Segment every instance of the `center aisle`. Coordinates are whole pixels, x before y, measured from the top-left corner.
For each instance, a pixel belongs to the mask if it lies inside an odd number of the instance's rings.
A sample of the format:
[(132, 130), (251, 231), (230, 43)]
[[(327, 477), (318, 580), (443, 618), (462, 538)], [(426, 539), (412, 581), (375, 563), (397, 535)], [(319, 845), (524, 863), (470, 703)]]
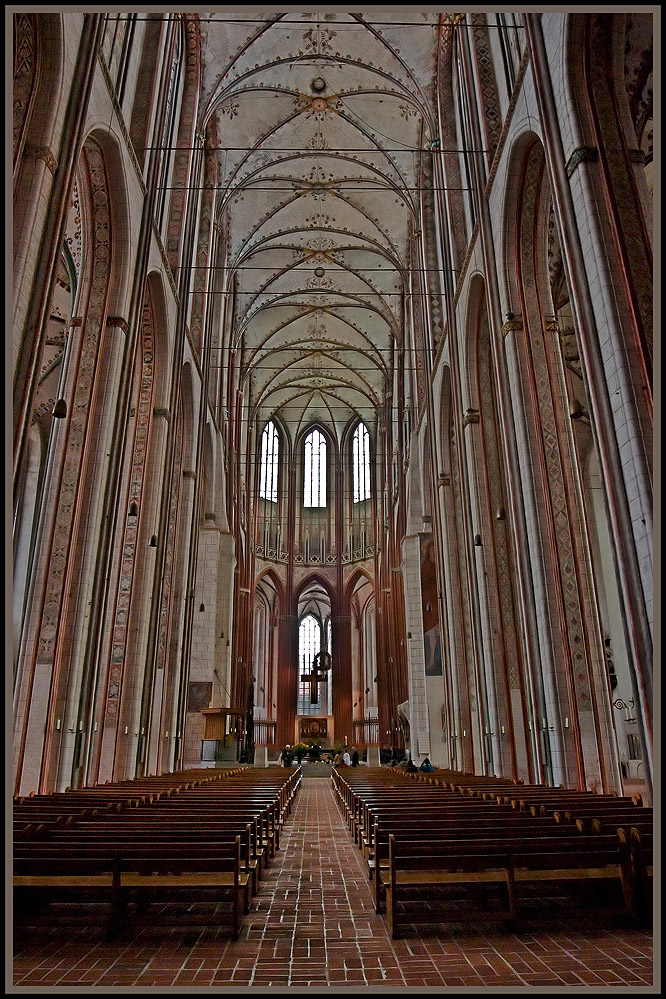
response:
[[(248, 985), (266, 985), (405, 984), (383, 918), (375, 914), (373, 899), (359, 854), (337, 809), (330, 780), (303, 778), (292, 816), (283, 829), (280, 853), (265, 874), (242, 933), (248, 949), (255, 940), (258, 948), (255, 966), (247, 979)], [(442, 984), (438, 975), (437, 980), (425, 984)], [(242, 980), (237, 973), (233, 981)]]

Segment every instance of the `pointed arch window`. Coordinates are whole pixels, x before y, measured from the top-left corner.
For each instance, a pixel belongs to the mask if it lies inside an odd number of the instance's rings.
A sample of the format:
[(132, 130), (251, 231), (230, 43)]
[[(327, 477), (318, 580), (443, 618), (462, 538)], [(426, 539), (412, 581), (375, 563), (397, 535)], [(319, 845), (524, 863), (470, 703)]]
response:
[(279, 437), (277, 429), (273, 422), (269, 420), (262, 433), (259, 494), (261, 498), (277, 503), (278, 498), (279, 447)]
[(304, 484), (303, 503), (304, 507), (326, 507), (326, 462), (327, 458), (325, 437), (319, 430), (315, 429), (306, 436), (304, 447)]
[(303, 679), (303, 677), (311, 677), (312, 673), (314, 660), (321, 650), (322, 631), (320, 621), (312, 614), (308, 614), (301, 619), (299, 626), (299, 685), (298, 714), (316, 714), (319, 710), (319, 685), (310, 679)]
[(353, 435), (352, 444), (353, 488), (353, 502), (357, 503), (370, 499), (370, 455), (369, 432), (365, 424), (359, 423)]

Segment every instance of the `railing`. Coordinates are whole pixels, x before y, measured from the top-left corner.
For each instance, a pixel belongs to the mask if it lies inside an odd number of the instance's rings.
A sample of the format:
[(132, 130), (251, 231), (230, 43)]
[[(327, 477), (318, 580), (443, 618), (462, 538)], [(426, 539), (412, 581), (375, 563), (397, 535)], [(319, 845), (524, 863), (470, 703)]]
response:
[(292, 555), (282, 551), (278, 552), (275, 548), (267, 548), (262, 544), (255, 544), (254, 551), (257, 556), (265, 560), (279, 562), (287, 564), (291, 561), (295, 565), (334, 565), (338, 563), (347, 564), (366, 560), (375, 556), (375, 545), (367, 544), (362, 548), (355, 548), (351, 550), (347, 547), (340, 553), (326, 551), (324, 555), (306, 552), (297, 552)]
[(265, 719), (256, 720), (256, 718), (253, 723), (253, 737), (255, 746), (271, 746), (275, 744), (275, 738), (276, 724), (275, 720)]
[(353, 721), (354, 731), (354, 742), (357, 747), (362, 746), (375, 745), (379, 745), (379, 739), (378, 718), (364, 718), (366, 719)]

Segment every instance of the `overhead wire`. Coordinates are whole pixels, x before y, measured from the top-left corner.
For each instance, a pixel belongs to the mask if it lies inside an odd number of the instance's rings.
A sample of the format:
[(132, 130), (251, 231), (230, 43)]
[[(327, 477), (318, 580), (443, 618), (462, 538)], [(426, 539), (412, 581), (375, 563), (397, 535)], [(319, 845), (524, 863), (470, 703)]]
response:
[[(424, 147), (393, 148), (389, 147), (371, 148), (367, 146), (361, 147), (336, 147), (330, 150), (322, 149), (309, 149), (302, 146), (294, 147), (268, 147), (256, 144), (251, 146), (203, 146), (204, 152), (220, 151), (225, 152), (256, 152), (267, 153), (297, 152), (302, 155), (311, 156), (322, 155), (335, 158), (335, 154), (340, 152), (376, 154), (378, 152), (433, 152), (445, 154), (464, 153), (487, 153), (488, 149), (460, 148), (433, 148), (429, 145)], [(202, 147), (189, 145), (164, 145), (159, 144), (140, 147), (145, 152), (155, 150), (189, 152), (198, 151)]]
[[(403, 27), (440, 28), (440, 21), (389, 21), (360, 19), (355, 21), (344, 21), (329, 19), (274, 20), (257, 18), (242, 18), (228, 17), (221, 11), (219, 18), (198, 16), (198, 22), (223, 25), (230, 24), (246, 24), (279, 28), (286, 26), (313, 25), (324, 27), (333, 25), (341, 29), (359, 30), (365, 27)], [(465, 14), (460, 20), (445, 22), (454, 28), (474, 28), (478, 26), (467, 22)], [(135, 14), (136, 21), (146, 20), (166, 22), (168, 18), (160, 17), (145, 17), (140, 14)], [(123, 16), (123, 12), (107, 14), (107, 21), (121, 20)], [(484, 27), (498, 29), (503, 26), (487, 22)], [(511, 30), (516, 29), (524, 30), (524, 25), (515, 24), (508, 26)], [(324, 12), (324, 18), (329, 13), (337, 17), (340, 12)], [(428, 13), (437, 16), (445, 12), (433, 11)], [(321, 57), (322, 53), (313, 53), (312, 58)]]
[[(233, 189), (226, 188), (221, 185), (157, 185), (156, 189), (162, 191), (222, 191), (230, 197), (243, 194), (251, 186), (252, 192), (261, 191), (272, 192), (279, 191), (297, 193), (304, 195), (316, 194), (317, 196), (334, 195), (340, 191), (382, 193), (388, 193), (394, 196), (399, 193), (428, 191), (439, 192), (458, 192), (472, 190), (468, 187), (455, 187), (431, 185), (403, 186), (396, 188), (385, 185), (378, 185), (374, 187), (362, 187), (355, 185), (347, 187), (337, 184), (333, 187), (328, 187), (322, 184), (317, 189), (317, 181), (312, 187), (296, 188), (292, 186), (279, 187), (275, 185), (269, 185), (263, 188), (250, 181)], [(295, 179), (292, 184), (299, 184)], [(305, 181), (301, 183), (311, 183)]]
[[(193, 265), (186, 269), (192, 271), (226, 271), (236, 273), (247, 271), (267, 271), (276, 273), (276, 278), (288, 273), (293, 274), (297, 268), (299, 274), (308, 273), (314, 273), (318, 268), (300, 266), (297, 260), (284, 271), (278, 271), (273, 267), (258, 265), (240, 265), (235, 267), (231, 264), (227, 265)], [(380, 251), (365, 246), (357, 247), (352, 246), (344, 249), (320, 250), (308, 250), (308, 256), (317, 253), (327, 254), (331, 252), (351, 252), (356, 251), (379, 254)], [(371, 272), (380, 272), (386, 274), (399, 273), (399, 269), (392, 265), (385, 267), (364, 267), (359, 270), (360, 274)], [(410, 273), (441, 273), (443, 269), (439, 267), (409, 267)], [(328, 257), (328, 266), (332, 268), (334, 266), (346, 273), (358, 273), (352, 268), (347, 268), (340, 262)], [(285, 247), (267, 246), (258, 246), (255, 252), (288, 252)]]

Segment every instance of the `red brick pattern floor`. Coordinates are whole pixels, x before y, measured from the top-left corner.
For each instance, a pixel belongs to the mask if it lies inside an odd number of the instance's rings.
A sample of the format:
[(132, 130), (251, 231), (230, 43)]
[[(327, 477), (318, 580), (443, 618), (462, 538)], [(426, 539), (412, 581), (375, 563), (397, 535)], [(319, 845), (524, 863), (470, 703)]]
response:
[(376, 915), (362, 859), (341, 819), (328, 780), (303, 779), (292, 816), (283, 828), (281, 849), (265, 873), (238, 941), (232, 941), (214, 929), (147, 928), (129, 932), (111, 943), (102, 930), (53, 929), (17, 942), (14, 966), (14, 985), (21, 987), (119, 987), (264, 987), (353, 986), (489, 988), (510, 987), (520, 991), (541, 986), (554, 988), (622, 987), (652, 993), (652, 933), (619, 926), (536, 927), (516, 933), (441, 926), (408, 931), (404, 939), (390, 940), (383, 917)]

